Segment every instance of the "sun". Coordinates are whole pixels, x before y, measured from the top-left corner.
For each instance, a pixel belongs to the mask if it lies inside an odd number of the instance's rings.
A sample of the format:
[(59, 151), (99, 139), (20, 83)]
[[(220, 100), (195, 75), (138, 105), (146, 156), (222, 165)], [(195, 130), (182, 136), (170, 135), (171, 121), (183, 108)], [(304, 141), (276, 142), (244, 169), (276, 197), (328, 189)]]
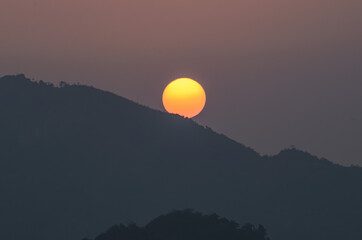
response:
[(163, 93), (162, 99), (164, 107), (167, 112), (180, 115), (186, 117), (190, 118), (194, 117), (200, 113), (203, 109), (205, 105), (206, 101), (206, 96), (205, 92), (203, 88), (199, 83), (192, 79), (188, 78), (180, 78), (175, 80), (168, 84)]

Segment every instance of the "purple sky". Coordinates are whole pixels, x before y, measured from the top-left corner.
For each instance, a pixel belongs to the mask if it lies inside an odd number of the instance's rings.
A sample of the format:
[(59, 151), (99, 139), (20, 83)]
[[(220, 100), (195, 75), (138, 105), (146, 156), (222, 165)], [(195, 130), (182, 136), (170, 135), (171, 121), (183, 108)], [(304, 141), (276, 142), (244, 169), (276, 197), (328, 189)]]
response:
[(362, 0), (356, 0), (217, 0), (14, 0), (0, 0), (0, 75), (23, 73), (32, 78), (56, 83), (60, 81), (77, 82), (108, 90), (150, 107), (162, 109), (161, 94), (167, 83), (178, 77), (192, 77), (204, 86), (207, 96), (207, 107), (195, 120), (202, 125), (206, 125), (264, 154), (273, 154), (291, 145), (337, 163), (362, 165)]

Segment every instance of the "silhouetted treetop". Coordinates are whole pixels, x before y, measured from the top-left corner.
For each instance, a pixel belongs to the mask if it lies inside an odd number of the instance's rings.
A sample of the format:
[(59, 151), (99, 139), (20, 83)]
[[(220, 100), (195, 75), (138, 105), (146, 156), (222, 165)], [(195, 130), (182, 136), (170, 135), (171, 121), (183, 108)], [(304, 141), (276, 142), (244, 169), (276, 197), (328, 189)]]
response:
[(153, 220), (144, 227), (138, 227), (137, 225), (133, 224), (126, 226), (122, 224), (113, 226), (109, 230), (95, 238), (95, 240), (267, 240), (266, 231), (262, 224), (257, 227), (248, 223), (241, 227), (236, 222), (221, 218), (217, 214), (207, 215), (188, 209), (181, 211), (174, 211), (168, 214), (160, 216)]

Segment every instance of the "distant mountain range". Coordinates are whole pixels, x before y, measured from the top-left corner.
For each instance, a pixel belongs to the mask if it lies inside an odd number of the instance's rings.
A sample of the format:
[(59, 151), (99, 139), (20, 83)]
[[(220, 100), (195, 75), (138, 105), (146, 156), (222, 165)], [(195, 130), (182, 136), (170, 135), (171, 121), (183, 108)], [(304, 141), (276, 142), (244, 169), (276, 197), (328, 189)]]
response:
[(133, 221), (142, 225), (161, 213), (165, 213), (175, 209), (193, 208), (206, 213), (216, 213), (242, 223), (264, 224), (272, 240), (362, 240), (362, 167), (344, 167), (295, 149), (287, 149), (274, 156), (261, 156), (253, 150), (189, 119), (148, 108), (108, 92), (85, 86), (62, 84), (58, 87), (42, 82), (32, 82), (23, 75), (0, 77), (0, 239), (13, 240), (78, 240), (84, 237), (93, 238), (111, 225)]

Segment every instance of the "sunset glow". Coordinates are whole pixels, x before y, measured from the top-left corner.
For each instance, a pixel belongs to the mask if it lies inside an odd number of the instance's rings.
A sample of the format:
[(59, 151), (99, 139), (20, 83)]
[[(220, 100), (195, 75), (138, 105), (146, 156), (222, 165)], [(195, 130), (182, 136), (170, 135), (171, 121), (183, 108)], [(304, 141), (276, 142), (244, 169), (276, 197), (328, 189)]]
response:
[(199, 114), (203, 109), (205, 105), (206, 101), (206, 95), (204, 90), (200, 84), (193, 80), (189, 78), (180, 78), (171, 82), (165, 89), (163, 93), (163, 104), (168, 113), (178, 114), (185, 117), (191, 118)]

